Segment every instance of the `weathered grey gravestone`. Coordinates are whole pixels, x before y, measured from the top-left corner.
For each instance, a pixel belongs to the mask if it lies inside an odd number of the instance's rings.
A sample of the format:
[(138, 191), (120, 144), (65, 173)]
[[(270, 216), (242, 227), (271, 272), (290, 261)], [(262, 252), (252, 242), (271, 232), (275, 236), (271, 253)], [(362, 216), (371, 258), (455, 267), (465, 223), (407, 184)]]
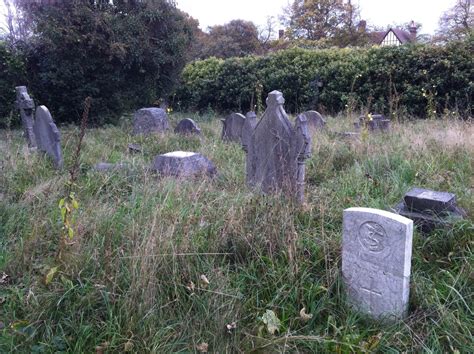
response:
[(133, 120), (133, 134), (143, 134), (145, 135), (155, 133), (162, 133), (169, 129), (169, 124), (167, 115), (165, 110), (160, 108), (143, 108), (135, 112)]
[(212, 177), (216, 174), (216, 168), (213, 163), (201, 154), (192, 152), (176, 151), (165, 154), (156, 156), (151, 169), (164, 176), (185, 177), (207, 176)]
[(246, 114), (246, 116), (244, 124), (242, 128), (241, 139), (241, 144), (244, 151), (247, 152), (248, 150), (248, 146), (251, 140), (251, 136), (253, 135), (253, 132), (257, 124), (257, 117), (255, 112), (251, 111)]
[(36, 147), (36, 142), (33, 129), (34, 121), (34, 112), (35, 106), (34, 101), (30, 97), (25, 86), (17, 86), (16, 89), (16, 100), (15, 104), (16, 108), (20, 110), (20, 114), (25, 136), (29, 147)]
[(222, 138), (224, 141), (241, 142), (242, 130), (244, 124), (246, 119), (242, 114), (238, 113), (232, 113), (231, 115), (227, 116), (225, 120), (220, 120), (223, 124), (222, 131)]
[(295, 126), (293, 127), (283, 107), (284, 101), (282, 93), (278, 91), (272, 91), (266, 100), (267, 108), (261, 119), (253, 129), (250, 124), (244, 126), (243, 135), (246, 141), (243, 147), (247, 154), (246, 163), (246, 178), (249, 185), (259, 189), (264, 193), (281, 192), (286, 195), (293, 197), (301, 204), (304, 200), (304, 191), (305, 159), (310, 156), (311, 148), (311, 140), (308, 128), (308, 122), (304, 116), (299, 116), (296, 120)]
[(176, 133), (184, 135), (192, 135), (196, 134), (197, 135), (201, 134), (201, 131), (199, 127), (194, 120), (193, 120), (189, 118), (185, 118), (179, 122), (174, 131)]
[(413, 220), (423, 233), (429, 233), (437, 228), (442, 228), (450, 225), (452, 221), (463, 219), (466, 215), (465, 211), (457, 206), (456, 197), (453, 193), (435, 191), (419, 188), (413, 188), (406, 193), (402, 202), (395, 207), (395, 211), (399, 214)]
[(33, 129), (35, 136), (38, 150), (43, 151), (53, 159), (55, 168), (59, 169), (63, 167), (63, 161), (61, 149), (61, 143), (60, 133), (52, 118), (48, 108), (44, 106), (39, 106), (36, 110), (36, 115)]
[(399, 215), (376, 209), (362, 208), (352, 208), (344, 210), (343, 223), (342, 273), (347, 292), (348, 300), (357, 310), (364, 312), (377, 319), (391, 319), (402, 318), (407, 314), (408, 308), (411, 265), (413, 226), (413, 221)]
[(320, 113), (316, 111), (309, 111), (302, 113), (306, 118), (309, 127), (314, 130), (321, 130), (325, 128), (326, 122)]

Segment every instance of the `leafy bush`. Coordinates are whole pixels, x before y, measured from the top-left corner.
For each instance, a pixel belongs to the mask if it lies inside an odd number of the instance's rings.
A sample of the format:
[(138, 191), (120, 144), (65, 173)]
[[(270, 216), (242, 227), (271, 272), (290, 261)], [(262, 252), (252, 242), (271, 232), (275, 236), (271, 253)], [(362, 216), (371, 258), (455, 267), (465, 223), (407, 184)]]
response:
[[(263, 86), (263, 96), (275, 89), (281, 90), (286, 100), (286, 107), (291, 113), (313, 108), (329, 113), (337, 113), (346, 109), (376, 111), (395, 116), (404, 113), (421, 117), (435, 115), (446, 109), (455, 109), (465, 116), (472, 114), (471, 104), (473, 91), (474, 68), (471, 56), (473, 49), (472, 41), (441, 47), (418, 45), (395, 47), (375, 47), (368, 49), (332, 49), (322, 50), (288, 49), (263, 57), (232, 58), (225, 60), (209, 59), (192, 63), (186, 66), (182, 75), (182, 84), (177, 93), (177, 99), (181, 108), (202, 110), (209, 107), (222, 111), (249, 110), (255, 101), (256, 84), (260, 82)], [(317, 90), (314, 81), (317, 76), (323, 83), (319, 97), (319, 107), (310, 107)]]
[(122, 112), (145, 105), (150, 105), (159, 98), (168, 94), (185, 64), (186, 55), (185, 51), (192, 38), (191, 22), (172, 4), (164, 0), (147, 3), (119, 3), (115, 5), (94, 6), (84, 2), (73, 2), (50, 6), (45, 5), (34, 9), (35, 35), (28, 51), (28, 70), (31, 83), (29, 90), (34, 93), (40, 104), (46, 104), (50, 109), (55, 119), (59, 121), (74, 122), (80, 119), (81, 105), (85, 97), (91, 96), (94, 101), (91, 113), (91, 123), (96, 124), (114, 121)]
[(14, 109), (15, 93), (15, 87), (24, 83), (24, 63), (20, 57), (10, 51), (5, 43), (0, 41), (0, 128), (17, 122), (10, 122), (9, 119), (10, 112)]

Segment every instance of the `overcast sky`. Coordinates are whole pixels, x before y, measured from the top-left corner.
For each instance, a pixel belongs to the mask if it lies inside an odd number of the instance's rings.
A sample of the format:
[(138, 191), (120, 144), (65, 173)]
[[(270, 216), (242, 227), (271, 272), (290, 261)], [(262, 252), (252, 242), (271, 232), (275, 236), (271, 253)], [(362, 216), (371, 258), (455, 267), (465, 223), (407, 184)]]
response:
[[(362, 19), (367, 20), (368, 24), (384, 27), (394, 23), (406, 23), (412, 20), (422, 25), (422, 33), (434, 34), (440, 17), (442, 13), (453, 6), (456, 0), (352, 0), (360, 5)], [(252, 21), (258, 25), (264, 25), (267, 17), (272, 16), (278, 17), (282, 12), (282, 8), (287, 4), (289, 0), (177, 0), (178, 7), (200, 21), (200, 27), (205, 30), (209, 26), (226, 23), (233, 19), (242, 19)], [(0, 25), (4, 25), (5, 4), (0, 0)]]
[[(406, 23), (412, 20), (422, 25), (422, 33), (434, 34), (440, 17), (442, 13), (453, 6), (456, 0), (353, 0), (354, 4), (359, 4), (362, 18), (367, 20), (368, 24), (384, 27), (394, 23)], [(233, 19), (239, 19), (250, 20), (259, 25), (265, 24), (267, 16), (273, 16), (278, 17), (282, 12), (282, 8), (288, 4), (288, 0), (177, 0), (178, 7), (200, 21), (200, 28), (204, 30), (209, 26), (226, 23)]]

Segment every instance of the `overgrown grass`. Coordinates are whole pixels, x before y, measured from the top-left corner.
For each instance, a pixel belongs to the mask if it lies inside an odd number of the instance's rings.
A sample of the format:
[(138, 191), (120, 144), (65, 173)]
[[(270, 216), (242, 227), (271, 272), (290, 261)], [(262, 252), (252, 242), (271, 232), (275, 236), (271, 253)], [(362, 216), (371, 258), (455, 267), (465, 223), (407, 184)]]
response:
[[(474, 127), (469, 123), (456, 121), (420, 121), (394, 126), (389, 135), (362, 135), (361, 139), (345, 139), (333, 133), (350, 128), (350, 120), (343, 117), (329, 120), (329, 131), (313, 135), (313, 155), (307, 163), (306, 204), (299, 208), (278, 197), (254, 195), (245, 186), (245, 159), (239, 145), (221, 143), (219, 121), (201, 121), (203, 138), (185, 138), (172, 134), (143, 138), (130, 136), (129, 117), (124, 117), (122, 126), (87, 130), (76, 191), (80, 206), (76, 221), (74, 242), (60, 263), (56, 256), (62, 229), (58, 202), (65, 190), (67, 171), (54, 171), (49, 160), (27, 150), (19, 131), (1, 131), (0, 168), (0, 269), (7, 275), (0, 284), (1, 318), (0, 352), (148, 352), (198, 351), (202, 343), (207, 343), (210, 352), (364, 352), (474, 352), (474, 296), (473, 218), (457, 223), (451, 230), (439, 230), (427, 238), (415, 231), (410, 301), (410, 316), (404, 321), (391, 325), (374, 322), (351, 310), (346, 304), (340, 275), (342, 210), (354, 206), (391, 209), (411, 186), (451, 191), (457, 195), (459, 204), (471, 215), (474, 209), (473, 188)], [(217, 165), (220, 175), (214, 180), (191, 181), (156, 178), (146, 170), (154, 155), (175, 150), (200, 151)], [(71, 165), (78, 127), (62, 128), (65, 165)], [(90, 167), (101, 162), (127, 162), (131, 170), (106, 173), (93, 172)], [(281, 322), (280, 332), (270, 336), (261, 319), (266, 310), (273, 310)], [(132, 155), (127, 152), (127, 143), (143, 145), (143, 154)], [(56, 265), (59, 269), (52, 282), (45, 284), (45, 275)], [(305, 322), (299, 317), (302, 307), (313, 317)]]

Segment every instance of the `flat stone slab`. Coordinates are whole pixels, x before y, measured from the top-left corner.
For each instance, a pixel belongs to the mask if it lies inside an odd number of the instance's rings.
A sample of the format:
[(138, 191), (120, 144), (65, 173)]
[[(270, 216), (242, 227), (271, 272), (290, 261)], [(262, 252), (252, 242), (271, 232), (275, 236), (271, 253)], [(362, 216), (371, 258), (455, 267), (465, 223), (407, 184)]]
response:
[(151, 169), (164, 176), (185, 177), (189, 177), (206, 176), (211, 177), (215, 176), (217, 171), (215, 165), (208, 159), (199, 153), (180, 151), (177, 151), (155, 156)]
[(104, 172), (118, 170), (126, 169), (128, 167), (126, 164), (122, 163), (108, 163), (100, 162), (102, 163), (97, 163), (97, 164), (93, 166), (93, 170), (101, 172)]
[(175, 133), (185, 135), (199, 135), (201, 134), (201, 130), (195, 121), (190, 118), (185, 118), (179, 122), (174, 131)]
[(438, 214), (447, 211), (453, 211), (456, 205), (456, 197), (453, 193), (435, 191), (426, 189), (418, 188), (413, 188), (405, 194), (404, 199), (406, 205), (408, 210), (421, 212), (428, 211), (433, 212)]
[(165, 110), (160, 108), (143, 108), (135, 112), (133, 120), (133, 134), (137, 135), (139, 134), (148, 135), (146, 134), (162, 133), (166, 132), (169, 128), (169, 123), (167, 115)]
[(342, 274), (349, 302), (356, 310), (363, 312), (376, 319), (398, 319), (407, 315), (409, 297), (411, 266), (413, 227), (413, 221), (402, 216), (381, 210), (365, 208), (352, 208), (344, 210), (343, 219)]
[(356, 132), (341, 132), (336, 134), (340, 136), (340, 137), (350, 139), (356, 139), (360, 137), (360, 133)]
[(60, 133), (51, 116), (50, 112), (46, 106), (39, 106), (36, 110), (36, 115), (33, 129), (38, 150), (42, 151), (52, 158), (56, 169), (61, 169), (63, 166), (63, 160), (61, 148), (61, 140)]
[(467, 215), (465, 211), (456, 205), (456, 197), (453, 193), (436, 191), (419, 188), (413, 188), (406, 193), (403, 199), (394, 209), (395, 212), (412, 220), (422, 233), (428, 234), (437, 229), (443, 229), (449, 227), (456, 221), (464, 219)]
[(424, 213), (415, 211), (410, 211), (406, 206), (404, 201), (402, 201), (394, 208), (394, 212), (407, 218), (411, 219), (423, 234), (428, 234), (432, 232), (437, 229), (447, 229), (451, 227), (454, 222), (464, 219), (467, 216), (464, 210), (456, 206), (454, 211), (446, 211), (441, 214)]

